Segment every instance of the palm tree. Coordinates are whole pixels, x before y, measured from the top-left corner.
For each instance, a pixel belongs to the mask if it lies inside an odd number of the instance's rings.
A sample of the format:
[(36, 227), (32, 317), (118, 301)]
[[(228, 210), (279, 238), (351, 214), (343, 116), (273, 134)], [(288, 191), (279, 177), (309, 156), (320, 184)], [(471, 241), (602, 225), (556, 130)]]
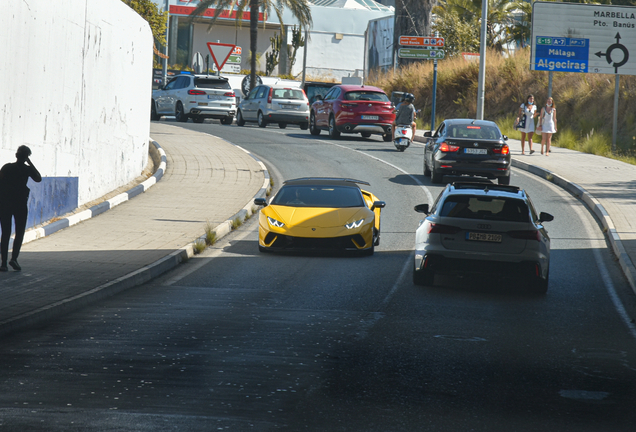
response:
[[(509, 26), (513, 24), (512, 11), (517, 7), (516, 3), (509, 0), (488, 0), (487, 35), (487, 46), (497, 49), (498, 51), (502, 51), (505, 44), (510, 41), (509, 30)], [(435, 12), (443, 19), (444, 13), (455, 12), (464, 21), (479, 27), (479, 23), (481, 19), (482, 0), (440, 0), (439, 5), (435, 7)]]
[(240, 25), (244, 11), (249, 8), (250, 12), (250, 83), (255, 83), (256, 77), (256, 63), (257, 43), (258, 23), (259, 11), (270, 13), (273, 8), (281, 25), (281, 35), (285, 41), (285, 30), (282, 15), (283, 11), (287, 7), (297, 19), (302, 29), (312, 26), (311, 11), (307, 0), (201, 0), (199, 4), (192, 14), (193, 18), (204, 13), (211, 6), (215, 6), (216, 10), (213, 19), (212, 24), (224, 10), (233, 10), (236, 8), (236, 17), (237, 25)]

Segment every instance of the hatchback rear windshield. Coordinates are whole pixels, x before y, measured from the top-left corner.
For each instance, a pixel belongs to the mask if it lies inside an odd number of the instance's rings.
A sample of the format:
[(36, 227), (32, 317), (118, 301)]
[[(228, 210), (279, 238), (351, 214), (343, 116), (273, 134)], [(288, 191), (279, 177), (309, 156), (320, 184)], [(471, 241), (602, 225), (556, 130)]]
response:
[(515, 222), (529, 222), (529, 212), (527, 204), (522, 200), (510, 198), (457, 195), (455, 196), (449, 196), (444, 203), (439, 216), (473, 219), (495, 220)]
[(390, 102), (388, 96), (385, 94), (380, 92), (364, 91), (352, 91), (345, 94), (344, 99), (352, 101), (371, 101)]
[(278, 205), (300, 207), (325, 207), (332, 208), (355, 207), (364, 207), (364, 201), (359, 188), (338, 186), (314, 186), (305, 185), (301, 186), (284, 186), (272, 201), (271, 204)]
[(199, 88), (214, 89), (232, 89), (228, 81), (210, 78), (195, 78), (195, 86)]
[(497, 127), (489, 126), (478, 126), (470, 124), (454, 124), (448, 126), (448, 137), (455, 138), (484, 139), (501, 139), (501, 134)]
[(272, 99), (281, 99), (300, 100), (304, 100), (304, 94), (302, 90), (298, 89), (273, 89)]

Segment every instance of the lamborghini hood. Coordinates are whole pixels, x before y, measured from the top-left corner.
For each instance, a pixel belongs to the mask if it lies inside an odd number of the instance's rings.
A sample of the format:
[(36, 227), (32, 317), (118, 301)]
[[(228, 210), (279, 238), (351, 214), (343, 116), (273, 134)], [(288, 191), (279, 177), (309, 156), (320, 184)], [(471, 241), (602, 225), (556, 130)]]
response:
[(269, 210), (273, 213), (268, 215), (284, 223), (289, 227), (320, 228), (342, 227), (346, 224), (369, 216), (370, 211), (365, 207), (341, 208), (303, 207), (297, 207), (270, 205)]

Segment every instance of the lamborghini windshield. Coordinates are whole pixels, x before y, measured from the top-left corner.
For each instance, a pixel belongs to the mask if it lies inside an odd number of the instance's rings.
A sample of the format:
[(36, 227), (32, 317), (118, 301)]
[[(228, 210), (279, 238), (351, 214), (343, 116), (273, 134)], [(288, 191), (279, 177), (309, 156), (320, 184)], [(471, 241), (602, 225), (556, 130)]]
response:
[(355, 187), (328, 185), (289, 185), (282, 188), (270, 204), (275, 205), (299, 207), (324, 207), (333, 208), (356, 207), (361, 207), (365, 206), (363, 197), (359, 188)]

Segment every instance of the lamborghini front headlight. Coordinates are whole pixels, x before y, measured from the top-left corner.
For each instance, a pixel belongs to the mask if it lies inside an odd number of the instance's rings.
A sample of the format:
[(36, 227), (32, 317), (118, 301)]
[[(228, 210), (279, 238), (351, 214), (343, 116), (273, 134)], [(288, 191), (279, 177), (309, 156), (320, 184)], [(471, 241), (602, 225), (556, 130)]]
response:
[(360, 219), (360, 220), (346, 224), (345, 225), (346, 228), (349, 229), (354, 229), (360, 227), (364, 221), (364, 219)]
[(285, 224), (284, 223), (272, 218), (268, 216), (267, 218), (269, 223), (271, 226), (281, 228), (285, 226)]

